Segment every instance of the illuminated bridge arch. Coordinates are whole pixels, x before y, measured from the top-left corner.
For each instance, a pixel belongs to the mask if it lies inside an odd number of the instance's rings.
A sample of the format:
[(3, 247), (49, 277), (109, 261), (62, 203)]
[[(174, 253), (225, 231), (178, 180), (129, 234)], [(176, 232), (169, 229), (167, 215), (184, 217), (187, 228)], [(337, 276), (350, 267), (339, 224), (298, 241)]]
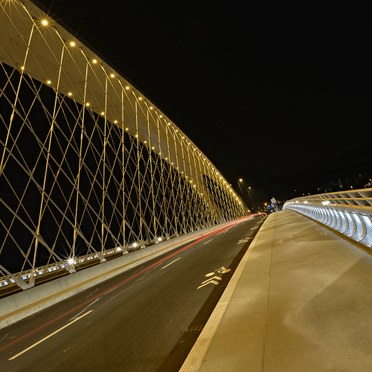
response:
[[(228, 183), (208, 159), (180, 129), (139, 91), (99, 57), (29, 1), (0, 1), (0, 111), (1, 169), (0, 180), (1, 206), (0, 275), (14, 278), (28, 271), (29, 285), (34, 284), (34, 275), (40, 267), (66, 262), (66, 259), (93, 255), (102, 259), (112, 250), (127, 251), (136, 246), (143, 247), (165, 239), (238, 218), (244, 214), (245, 206)], [(71, 264), (67, 269), (73, 271)]]

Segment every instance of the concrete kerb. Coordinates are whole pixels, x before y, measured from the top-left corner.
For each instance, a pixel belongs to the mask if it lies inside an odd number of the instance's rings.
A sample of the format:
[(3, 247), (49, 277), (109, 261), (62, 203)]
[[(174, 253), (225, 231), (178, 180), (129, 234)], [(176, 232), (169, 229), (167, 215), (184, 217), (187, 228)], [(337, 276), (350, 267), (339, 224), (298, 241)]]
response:
[(216, 306), (188, 355), (178, 372), (198, 372), (200, 369), (214, 337), (221, 322), (227, 308), (239, 282), (240, 278), (251, 255), (262, 233), (259, 231), (252, 241), (249, 249), (242, 258)]
[(33, 287), (0, 300), (0, 329), (25, 318), (54, 304), (115, 276), (149, 260), (155, 258), (176, 248), (181, 245), (211, 233), (225, 224), (214, 226), (201, 230), (147, 247), (143, 249), (126, 255), (91, 267), (57, 279), (41, 285)]

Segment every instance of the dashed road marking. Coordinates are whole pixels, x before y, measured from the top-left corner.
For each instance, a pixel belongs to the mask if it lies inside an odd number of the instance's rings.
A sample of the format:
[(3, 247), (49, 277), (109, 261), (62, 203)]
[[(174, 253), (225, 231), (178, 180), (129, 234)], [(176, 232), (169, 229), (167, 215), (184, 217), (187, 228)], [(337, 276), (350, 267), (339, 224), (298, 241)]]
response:
[(41, 343), (53, 336), (74, 323), (87, 315), (93, 311), (94, 310), (90, 310), (90, 311), (73, 320), (62, 327), (58, 329), (42, 339), (35, 343), (30, 346), (22, 351), (18, 353), (12, 357), (7, 360), (13, 360), (17, 358), (19, 356), (30, 350)]
[(161, 270), (165, 268), (179, 260), (181, 257), (178, 257), (178, 258), (172, 261), (166, 265), (161, 268)]

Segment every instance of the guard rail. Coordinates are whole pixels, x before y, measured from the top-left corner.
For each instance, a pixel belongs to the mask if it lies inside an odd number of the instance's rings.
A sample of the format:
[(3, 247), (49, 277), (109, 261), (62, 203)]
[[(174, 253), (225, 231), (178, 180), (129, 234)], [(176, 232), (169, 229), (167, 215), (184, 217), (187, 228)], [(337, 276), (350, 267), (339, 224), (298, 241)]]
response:
[(317, 221), (358, 242), (370, 248), (372, 247), (372, 188), (361, 189), (320, 194), (300, 197), (289, 200), (284, 203), (283, 209), (290, 209), (298, 212)]

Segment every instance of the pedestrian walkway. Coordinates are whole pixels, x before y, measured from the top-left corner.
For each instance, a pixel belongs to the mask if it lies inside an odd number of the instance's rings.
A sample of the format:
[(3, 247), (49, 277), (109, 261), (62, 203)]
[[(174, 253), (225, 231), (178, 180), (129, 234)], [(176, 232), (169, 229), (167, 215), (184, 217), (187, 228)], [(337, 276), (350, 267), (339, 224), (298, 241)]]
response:
[(304, 372), (341, 371), (363, 372), (372, 371), (372, 251), (291, 210), (284, 210), (268, 216), (239, 265), (219, 302), (179, 372), (280, 372)]

